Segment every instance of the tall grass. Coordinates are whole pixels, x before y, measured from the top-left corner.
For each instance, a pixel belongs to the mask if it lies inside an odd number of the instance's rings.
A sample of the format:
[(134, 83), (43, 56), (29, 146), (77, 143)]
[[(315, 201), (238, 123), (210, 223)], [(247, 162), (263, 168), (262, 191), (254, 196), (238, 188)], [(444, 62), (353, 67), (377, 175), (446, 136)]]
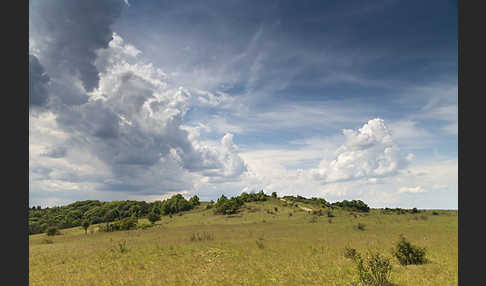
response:
[[(240, 211), (239, 216), (229, 219), (214, 214), (204, 203), (181, 216), (164, 217), (151, 228), (106, 232), (98, 231), (99, 225), (89, 226), (93, 233), (86, 236), (82, 228), (63, 229), (63, 235), (46, 237), (43, 233), (29, 236), (29, 285), (263, 285), (349, 285), (357, 278), (357, 267), (354, 261), (343, 256), (343, 248), (351, 246), (357, 251), (371, 249), (383, 255), (389, 255), (392, 248), (396, 246), (400, 234), (404, 233), (411, 242), (427, 249), (428, 263), (410, 267), (401, 267), (399, 262), (394, 256), (390, 261), (393, 268), (388, 279), (398, 285), (448, 286), (457, 284), (458, 257), (457, 242), (457, 212), (441, 210), (440, 216), (429, 216), (428, 220), (409, 221), (411, 215), (381, 214), (379, 210), (371, 210), (369, 216), (360, 216), (359, 221), (367, 226), (366, 231), (354, 231), (357, 221), (345, 211), (334, 208), (332, 223), (309, 223), (310, 216), (307, 212), (294, 211), (292, 217), (287, 216), (293, 209), (276, 200), (250, 203)], [(266, 214), (265, 209), (279, 209), (275, 214)], [(147, 219), (140, 219), (138, 225), (150, 224)], [(261, 209), (256, 212), (249, 211), (246, 207)], [(312, 205), (299, 204), (312, 209)], [(47, 237), (52, 243), (43, 242)]]

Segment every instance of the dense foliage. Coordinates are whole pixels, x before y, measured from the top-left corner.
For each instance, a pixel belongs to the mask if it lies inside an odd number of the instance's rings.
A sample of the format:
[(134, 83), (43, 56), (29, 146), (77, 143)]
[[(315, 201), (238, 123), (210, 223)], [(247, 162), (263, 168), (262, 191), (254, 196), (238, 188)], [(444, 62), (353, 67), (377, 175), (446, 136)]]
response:
[[(182, 211), (187, 211), (191, 209), (199, 203), (199, 199), (194, 199), (194, 197), (189, 200), (189, 201), (184, 198), (181, 194), (177, 194), (166, 200), (162, 201), (157, 201), (153, 203), (153, 210), (154, 212), (162, 215), (166, 215), (178, 213)], [(193, 203), (189, 202), (192, 201)]]
[(353, 258), (357, 268), (358, 272), (358, 280), (360, 285), (367, 286), (383, 286), (394, 285), (389, 281), (390, 277), (392, 266), (389, 258), (382, 256), (380, 253), (374, 252), (369, 254), (366, 258), (362, 258), (359, 253), (354, 253)]
[(417, 214), (421, 212), (421, 211), (416, 208), (411, 209), (393, 208), (385, 208), (380, 211), (384, 214)]
[(238, 198), (244, 202), (264, 201), (266, 201), (268, 196), (261, 190), (260, 192), (256, 193), (249, 193), (249, 194), (245, 192), (241, 193), (240, 196), (234, 197), (237, 198)]
[(147, 217), (149, 221), (153, 224), (157, 221), (159, 221), (161, 219), (160, 215), (156, 213), (153, 211), (149, 213)]
[(423, 264), (427, 262), (427, 260), (425, 257), (427, 249), (412, 245), (402, 234), (400, 240), (397, 244), (393, 251), (394, 255), (402, 265), (419, 264)]
[[(29, 234), (44, 233), (49, 227), (54, 226), (61, 229), (65, 228), (82, 226), (83, 221), (87, 221), (90, 224), (105, 223), (121, 221), (127, 218), (140, 218), (145, 217), (152, 211), (161, 215), (173, 214), (192, 209), (194, 206), (199, 204), (199, 198), (195, 195), (187, 201), (182, 195), (178, 194), (166, 200), (162, 201), (157, 201), (148, 203), (144, 201), (135, 201), (131, 200), (123, 201), (102, 202), (97, 200), (92, 200), (80, 201), (64, 206), (49, 207), (42, 209), (40, 206), (29, 208)], [(116, 229), (119, 226), (112, 226)]]
[(109, 232), (121, 230), (128, 230), (136, 228), (138, 223), (138, 219), (135, 217), (129, 217), (118, 220), (117, 220), (113, 222), (100, 225), (100, 226), (99, 230), (102, 231)]
[(317, 207), (329, 207), (330, 205), (325, 199), (321, 198), (311, 197), (313, 198), (306, 198), (299, 195), (295, 196), (285, 196), (282, 198), (291, 203), (304, 203), (314, 205)]
[(349, 210), (364, 212), (369, 212), (370, 209), (369, 206), (362, 201), (360, 200), (354, 200), (350, 201), (344, 200), (341, 202), (337, 202), (330, 204), (333, 206), (341, 207), (341, 208)]
[(29, 211), (29, 234), (32, 234), (45, 232), (48, 227), (53, 226), (60, 228), (65, 228), (81, 226), (84, 219), (93, 224), (104, 222), (110, 222), (130, 217), (141, 217), (146, 216), (150, 208), (150, 204), (143, 201), (121, 201), (103, 202), (96, 200), (87, 200), (85, 201), (80, 201), (64, 206), (48, 208), (32, 207)]
[(244, 201), (239, 197), (233, 197), (229, 200), (226, 196), (222, 195), (217, 201), (215, 204), (214, 209), (214, 213), (219, 214), (232, 214), (236, 213), (239, 208), (244, 204)]
[(229, 200), (226, 196), (222, 195), (217, 201), (214, 205), (214, 213), (219, 214), (233, 214), (237, 212), (239, 208), (243, 206), (245, 202), (251, 202), (266, 201), (268, 197), (262, 190), (257, 193), (248, 193), (244, 192), (238, 196), (232, 197)]

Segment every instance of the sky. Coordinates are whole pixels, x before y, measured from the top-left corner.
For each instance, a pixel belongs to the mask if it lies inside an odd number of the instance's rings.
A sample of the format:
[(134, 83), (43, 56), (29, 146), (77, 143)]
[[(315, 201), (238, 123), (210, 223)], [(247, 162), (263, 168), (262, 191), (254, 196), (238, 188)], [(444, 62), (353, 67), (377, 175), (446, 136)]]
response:
[(269, 194), (321, 197), (331, 202), (358, 199), (375, 208), (390, 207), (433, 209), (458, 209), (458, 73), (457, 1), (246, 1), (160, 1), (122, 0), (90, 1), (30, 0), (29, 5), (29, 206), (57, 206), (81, 200), (161, 200), (179, 193), (187, 197), (198, 195), (202, 201), (215, 200), (222, 195), (230, 196), (263, 190)]

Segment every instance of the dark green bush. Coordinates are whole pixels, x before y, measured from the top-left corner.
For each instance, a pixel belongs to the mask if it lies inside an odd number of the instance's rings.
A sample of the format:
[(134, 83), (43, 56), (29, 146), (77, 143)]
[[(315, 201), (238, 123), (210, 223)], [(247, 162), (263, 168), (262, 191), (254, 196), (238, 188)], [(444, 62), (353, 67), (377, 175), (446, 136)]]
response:
[(350, 201), (344, 200), (341, 202), (337, 202), (330, 204), (333, 206), (337, 206), (342, 208), (345, 209), (364, 212), (369, 212), (370, 209), (369, 206), (362, 201), (360, 200), (354, 200)]
[(251, 193), (249, 194), (245, 192), (241, 193), (240, 196), (234, 197), (239, 199), (243, 202), (265, 201), (266, 201), (268, 196), (261, 190), (260, 192), (256, 193)]
[(397, 244), (393, 251), (394, 255), (402, 265), (419, 264), (423, 264), (427, 262), (426, 256), (426, 249), (418, 247), (413, 245), (408, 241), (406, 239), (402, 234), (400, 240)]
[(155, 224), (155, 222), (160, 220), (161, 219), (160, 215), (152, 211), (148, 214), (147, 219), (152, 223), (150, 224)]
[[(174, 214), (184, 211), (188, 211), (194, 207), (194, 205), (192, 204), (184, 198), (181, 194), (178, 194), (173, 196), (169, 199), (165, 200), (160, 203), (161, 212), (163, 215)], [(193, 202), (196, 200), (194, 198)]]
[(124, 230), (128, 230), (137, 228), (138, 223), (138, 219), (134, 217), (131, 217), (127, 218), (123, 218), (125, 219), (114, 221), (116, 222), (108, 223), (108, 222), (104, 225), (100, 225), (99, 229), (100, 231), (109, 232)]
[(199, 197), (196, 195), (195, 195), (189, 199), (189, 203), (194, 206), (196, 206), (200, 204)]
[(312, 213), (313, 215), (322, 216), (323, 216), (323, 212), (322, 209), (318, 209), (320, 210), (313, 210)]
[(358, 223), (356, 227), (357, 227), (358, 230), (364, 231), (365, 229), (365, 224), (361, 223)]
[(130, 218), (125, 218), (120, 221), (120, 229), (123, 230), (128, 230), (136, 228), (138, 223), (138, 219), (134, 217), (128, 217)]
[(60, 233), (59, 229), (57, 229), (59, 228), (55, 226), (51, 226), (47, 228), (46, 234), (49, 236), (59, 235)]
[(243, 201), (238, 197), (232, 197), (231, 199), (227, 199), (227, 197), (223, 195), (216, 201), (215, 208), (214, 212), (217, 214), (233, 214), (237, 212), (239, 208), (243, 205)]

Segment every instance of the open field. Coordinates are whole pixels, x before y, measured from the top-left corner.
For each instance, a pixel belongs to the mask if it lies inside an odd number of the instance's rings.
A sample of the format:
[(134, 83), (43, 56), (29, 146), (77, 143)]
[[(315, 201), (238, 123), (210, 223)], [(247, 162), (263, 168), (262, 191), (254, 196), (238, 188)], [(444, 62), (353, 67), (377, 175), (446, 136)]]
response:
[[(60, 230), (62, 235), (52, 236), (37, 234), (29, 236), (29, 285), (349, 285), (356, 280), (356, 267), (352, 260), (344, 257), (344, 248), (349, 246), (364, 254), (369, 248), (391, 258), (393, 267), (390, 281), (397, 285), (458, 285), (458, 222), (457, 211), (438, 210), (439, 215), (432, 215), (431, 209), (415, 214), (382, 214), (381, 210), (372, 209), (369, 213), (353, 213), (342, 210), (332, 210), (335, 217), (315, 216), (298, 207), (284, 206), (284, 202), (276, 199), (270, 199), (264, 202), (246, 203), (239, 213), (234, 215), (214, 215), (212, 209), (206, 209), (204, 202), (194, 209), (172, 217), (164, 216), (152, 228), (112, 232), (99, 232), (96, 225), (90, 226), (87, 236), (81, 227)], [(401, 266), (391, 253), (391, 249), (399, 239), (401, 233), (415, 245), (426, 247), (429, 263), (422, 265)], [(358, 222), (366, 225), (364, 230), (356, 229)], [(145, 218), (139, 222), (149, 223)], [(304, 207), (313, 208), (304, 204), (298, 204)], [(202, 240), (194, 239), (198, 235)]]

